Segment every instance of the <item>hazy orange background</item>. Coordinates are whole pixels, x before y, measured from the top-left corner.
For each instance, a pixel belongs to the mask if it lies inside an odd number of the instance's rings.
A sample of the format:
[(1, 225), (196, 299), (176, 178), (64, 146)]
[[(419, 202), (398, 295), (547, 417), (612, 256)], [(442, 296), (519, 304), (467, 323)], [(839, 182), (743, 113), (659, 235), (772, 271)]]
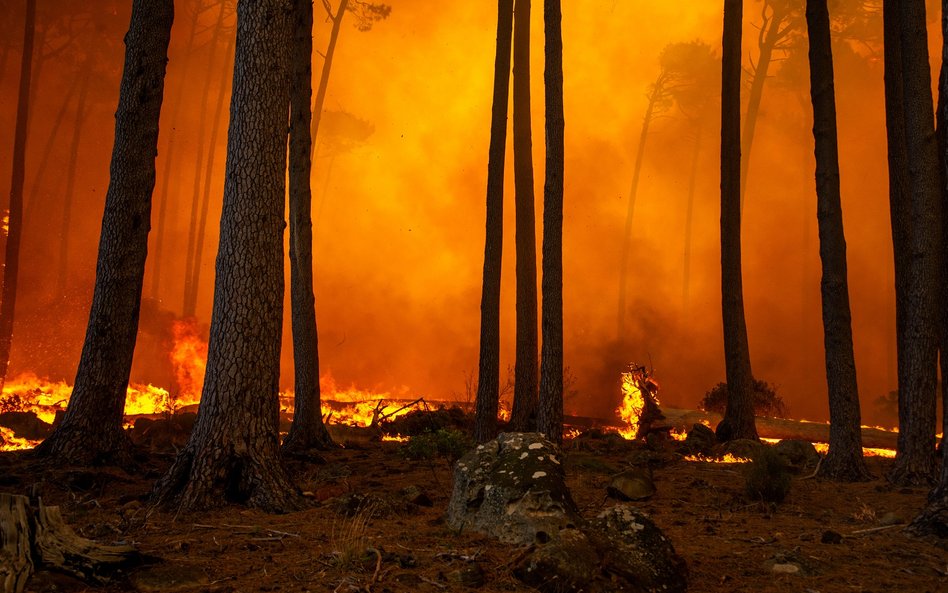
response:
[[(333, 155), (324, 144), (314, 167), (316, 290), (322, 370), (344, 385), (438, 399), (465, 398), (465, 374), (476, 372), (486, 173), (496, 11), (494, 2), (437, 3), (392, 0), (392, 15), (365, 34), (344, 23), (325, 107), (347, 111), (375, 129), (367, 139)], [(564, 254), (565, 349), (577, 394), (567, 400), (567, 411), (609, 416), (619, 399), (618, 376), (628, 361), (653, 364), (666, 404), (693, 408), (706, 390), (724, 378), (719, 295), (718, 113), (712, 109), (700, 159), (695, 211), (691, 298), (687, 307), (682, 300), (682, 253), (692, 135), (676, 106), (666, 111), (652, 124), (637, 201), (628, 336), (615, 340), (618, 264), (633, 161), (650, 85), (658, 73), (658, 53), (669, 43), (701, 39), (720, 51), (721, 3), (702, 0), (671, 2), (601, 0), (563, 5), (566, 135)], [(52, 41), (61, 30), (78, 30), (66, 49), (47, 60), (34, 87), (27, 172), (27, 210), (18, 316), (11, 369), (71, 379), (79, 356), (91, 291), (110, 152), (129, 2), (107, 2), (95, 7), (65, 1), (66, 10), (40, 15)], [(791, 86), (777, 75), (767, 82), (752, 158), (744, 225), (744, 282), (752, 363), (756, 377), (775, 383), (796, 417), (827, 418), (820, 310), (818, 250), (808, 85)], [(837, 90), (844, 209), (859, 384), (865, 420), (891, 423), (873, 401), (895, 387), (893, 282), (887, 187), (881, 56), (858, 55), (837, 47)], [(166, 183), (170, 192), (160, 290), (152, 295), (156, 228), (145, 283), (146, 304), (133, 378), (158, 383), (168, 380), (165, 325), (182, 307), (184, 264), (197, 143), (197, 127), (204, 77), (214, 76), (208, 103), (211, 109), (221, 68), (230, 69), (223, 38), (210, 65), (208, 43), (217, 8), (203, 13), (187, 80), (183, 79), (185, 45), (195, 0), (177, 4), (159, 146), (158, 171), (162, 174), (172, 127), (177, 155), (171, 179), (159, 178), (152, 220), (157, 227), (158, 197)], [(56, 114), (88, 51), (96, 72), (81, 143), (70, 248), (69, 293), (55, 296), (63, 191), (75, 110), (70, 106), (42, 178), (33, 182)], [(0, 188), (8, 188), (23, 8), (6, 6), (0, 72)], [(514, 364), (512, 156), (508, 153), (502, 324), (502, 365)], [(538, 221), (542, 219), (543, 153), (542, 2), (534, 0), (532, 80)], [(225, 148), (224, 123), (218, 151), (197, 313), (209, 321)], [(755, 60), (760, 3), (746, 0), (744, 55)], [(293, 385), (289, 326), (284, 333), (283, 383)], [(329, 30), (317, 2), (316, 47), (324, 50)], [(185, 93), (182, 114), (170, 110), (179, 88)], [(793, 61), (776, 62), (773, 73)]]

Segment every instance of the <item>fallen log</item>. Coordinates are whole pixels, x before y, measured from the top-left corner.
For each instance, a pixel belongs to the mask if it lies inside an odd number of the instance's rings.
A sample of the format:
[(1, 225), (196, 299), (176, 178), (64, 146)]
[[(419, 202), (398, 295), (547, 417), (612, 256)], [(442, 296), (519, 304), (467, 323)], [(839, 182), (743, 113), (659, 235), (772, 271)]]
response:
[(44, 506), (40, 500), (35, 508), (25, 496), (0, 494), (0, 581), (3, 593), (21, 593), (33, 572), (40, 567), (69, 574), (93, 584), (105, 584), (117, 570), (141, 564), (142, 557), (134, 547), (123, 545), (102, 545), (79, 536), (66, 524), (57, 506)]

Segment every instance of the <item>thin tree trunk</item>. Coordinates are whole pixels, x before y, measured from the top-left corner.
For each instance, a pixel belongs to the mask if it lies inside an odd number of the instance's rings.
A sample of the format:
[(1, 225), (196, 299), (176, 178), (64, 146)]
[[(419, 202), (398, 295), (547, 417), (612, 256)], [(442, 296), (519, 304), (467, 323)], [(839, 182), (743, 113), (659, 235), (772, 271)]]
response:
[(563, 292), (562, 243), (564, 181), (564, 157), (563, 56), (560, 0), (544, 0), (545, 42), (545, 79), (546, 172), (544, 188), (542, 286), (542, 335), (541, 370), (537, 424), (539, 431), (556, 444), (562, 443), (563, 405)]
[(214, 169), (220, 128), (223, 117), (223, 110), (227, 93), (230, 89), (228, 73), (233, 71), (233, 58), (236, 35), (230, 35), (225, 53), (225, 59), (230, 67), (221, 68), (221, 77), (215, 109), (207, 154), (203, 190), (198, 228), (195, 242), (194, 261), (191, 283), (195, 304), (195, 310), (199, 291), (204, 247), (206, 240), (206, 231), (211, 195), (211, 186), (214, 179)]
[(516, 218), (516, 318), (517, 322), (514, 397), (509, 430), (522, 432), (536, 430), (536, 409), (538, 397), (538, 327), (536, 231), (531, 118), (530, 77), (530, 38), (531, 0), (516, 0), (514, 12), (513, 63), (513, 140)]
[(636, 198), (650, 124), (653, 118), (655, 106), (658, 99), (663, 93), (665, 73), (663, 71), (656, 80), (652, 88), (644, 117), (635, 160), (623, 235), (619, 271), (619, 287), (617, 321), (617, 340), (621, 343), (625, 337), (626, 327), (626, 307), (628, 284), (628, 273)]
[[(783, 35), (780, 26), (787, 14), (779, 10), (769, 2), (763, 2), (762, 13), (764, 20), (760, 36), (758, 60), (748, 95), (748, 105), (743, 132), (741, 148), (741, 171), (740, 182), (741, 212), (743, 209), (751, 154), (764, 88), (775, 47)], [(766, 12), (768, 5), (772, 8), (771, 16), (767, 19)]]
[(477, 393), (475, 407), (474, 439), (478, 442), (484, 442), (496, 437), (499, 392), (500, 344), (500, 293), (503, 232), (503, 189), (510, 73), (513, 18), (513, 0), (498, 0), (498, 15), (487, 182), (486, 231), (481, 303), (480, 340)]
[(75, 122), (69, 156), (66, 187), (63, 198), (63, 214), (60, 238), (59, 267), (57, 294), (62, 297), (66, 295), (66, 287), (69, 269), (69, 236), (72, 222), (71, 214), (74, 197), (75, 182), (82, 128), (86, 115), (85, 111), (90, 77), (89, 70), (91, 63), (85, 64), (77, 102)]
[(56, 463), (82, 465), (105, 463), (128, 464), (131, 460), (129, 442), (123, 430), (123, 409), (137, 334), (155, 175), (159, 122), (173, 13), (173, 0), (134, 0), (129, 30), (125, 37), (126, 55), (117, 111), (109, 184), (102, 224), (95, 284), (88, 326), (72, 395), (62, 422), (36, 450), (37, 454), (52, 458)]
[(846, 253), (840, 191), (834, 78), (829, 15), (826, 0), (807, 0), (806, 11), (809, 45), (810, 82), (814, 119), (813, 132), (815, 144), (820, 250), (823, 274), (821, 283), (826, 371), (829, 399), (830, 421), (830, 450), (820, 468), (821, 475), (840, 481), (863, 481), (871, 477), (863, 458), (858, 393), (851, 324)]
[(194, 268), (199, 266), (200, 262), (195, 259), (196, 246), (198, 239), (198, 223), (201, 199), (201, 181), (204, 170), (201, 158), (204, 152), (206, 122), (208, 109), (207, 99), (210, 94), (212, 78), (211, 74), (218, 66), (215, 61), (216, 53), (223, 27), (225, 8), (225, 3), (221, 0), (219, 12), (213, 35), (210, 41), (210, 54), (208, 58), (208, 71), (204, 78), (205, 83), (201, 96), (199, 107), (198, 135), (192, 191), (191, 210), (186, 258), (183, 305), (182, 309), (184, 317), (194, 317), (196, 310), (197, 293), (194, 283), (195, 272)]
[(186, 446), (152, 492), (156, 502), (183, 510), (215, 507), (232, 501), (277, 512), (300, 509), (302, 500), (280, 460), (278, 430), (279, 408), (278, 393), (284, 287), (284, 226), (286, 179), (287, 108), (289, 103), (291, 12), (283, 0), (240, 0), (238, 5), (237, 36), (226, 171), (213, 308), (206, 373), (197, 421)]
[(282, 447), (284, 453), (303, 453), (312, 449), (324, 450), (335, 446), (322, 420), (319, 378), (318, 340), (313, 281), (313, 239), (311, 213), (312, 200), (311, 183), (311, 144), (312, 46), (313, 6), (311, 0), (294, 0), (294, 27), (290, 97), (289, 181), (291, 292), (293, 347), (295, 377), (293, 422)]
[(700, 157), (700, 152), (702, 145), (703, 131), (702, 114), (696, 117), (694, 145), (690, 170), (688, 195), (686, 208), (685, 235), (683, 262), (682, 305), (683, 314), (687, 315), (690, 305), (691, 259), (693, 232), (693, 218), (697, 181), (697, 176)]
[[(315, 142), (318, 136), (318, 132), (324, 105), (334, 55), (343, 19), (347, 9), (349, 0), (341, 0), (335, 15), (330, 14), (332, 25), (330, 36), (325, 56), (312, 112), (312, 130), (311, 134), (312, 144), (310, 151), (310, 161), (312, 162), (314, 156)], [(329, 13), (328, 0), (324, 0), (324, 5)]]
[[(934, 126), (924, 0), (904, 0), (898, 3), (898, 26), (901, 56), (901, 78), (908, 189), (906, 211), (910, 225), (903, 279), (905, 283), (903, 329), (905, 333), (904, 372), (900, 369), (900, 379), (905, 378), (899, 389), (899, 449), (888, 480), (901, 485), (934, 483), (935, 455), (937, 362), (940, 315), (938, 300), (941, 268), (941, 189)], [(890, 5), (885, 13), (887, 19), (894, 17), (896, 9)]]
[(27, 0), (24, 27), (24, 35), (14, 139), (11, 188), (2, 290), (0, 290), (0, 359), (0, 390), (2, 390), (7, 374), (12, 343), (19, 264), (19, 256), (23, 222), (22, 212), (25, 172), (25, 159), (29, 116), (31, 80), (36, 13), (36, 0)]
[(153, 264), (151, 295), (152, 299), (159, 299), (162, 267), (164, 260), (164, 243), (167, 212), (170, 199), (170, 189), (172, 185), (179, 186), (176, 176), (172, 184), (172, 172), (176, 163), (177, 152), (175, 148), (176, 130), (180, 117), (185, 88), (189, 86), (189, 74), (191, 61), (198, 25), (198, 20), (203, 8), (203, 0), (198, 0), (193, 16), (189, 24), (189, 35), (182, 54), (183, 58), (181, 81), (178, 87), (169, 112), (171, 125), (167, 135), (168, 139), (165, 151), (164, 167), (161, 178), (161, 190), (158, 202), (158, 216), (155, 246), (155, 252), (152, 258)]
[(722, 310), (726, 374), (728, 394), (725, 416), (716, 428), (716, 436), (721, 442), (736, 439), (757, 439), (752, 398), (752, 375), (743, 300), (741, 257), (741, 205), (740, 182), (741, 145), (740, 122), (741, 54), (743, 0), (725, 0), (722, 67), (721, 184), (721, 250), (722, 272)]

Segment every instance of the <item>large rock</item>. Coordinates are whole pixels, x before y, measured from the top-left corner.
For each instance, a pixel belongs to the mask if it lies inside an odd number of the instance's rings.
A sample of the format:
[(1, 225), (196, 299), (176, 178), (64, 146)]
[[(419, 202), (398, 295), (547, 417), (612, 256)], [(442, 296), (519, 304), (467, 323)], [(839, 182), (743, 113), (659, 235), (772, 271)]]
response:
[(557, 535), (560, 530), (576, 527), (581, 521), (577, 508), (566, 486), (559, 449), (539, 433), (503, 433), (494, 440), (478, 446), (459, 460), (455, 465), (453, 490), (447, 513), (448, 525), (457, 530), (467, 529), (485, 533), (510, 544), (531, 544), (537, 541), (545, 541)]
[(795, 440), (780, 440), (774, 447), (774, 451), (779, 455), (784, 458), (789, 468), (795, 473), (799, 473), (806, 469), (816, 467), (820, 460), (820, 456), (812, 443), (808, 441)]
[(0, 425), (9, 428), (14, 432), (14, 436), (18, 438), (33, 440), (41, 440), (46, 438), (50, 433), (52, 429), (51, 425), (39, 419), (35, 412), (8, 411), (0, 414)]
[(695, 423), (690, 431), (688, 431), (686, 438), (679, 449), (680, 452), (686, 455), (693, 454), (698, 454), (708, 456), (712, 455), (712, 451), (717, 443), (717, 439), (713, 430), (703, 424)]
[(647, 499), (654, 495), (656, 491), (650, 467), (646, 466), (642, 468), (634, 467), (614, 476), (607, 488), (607, 496), (623, 501), (634, 501)]

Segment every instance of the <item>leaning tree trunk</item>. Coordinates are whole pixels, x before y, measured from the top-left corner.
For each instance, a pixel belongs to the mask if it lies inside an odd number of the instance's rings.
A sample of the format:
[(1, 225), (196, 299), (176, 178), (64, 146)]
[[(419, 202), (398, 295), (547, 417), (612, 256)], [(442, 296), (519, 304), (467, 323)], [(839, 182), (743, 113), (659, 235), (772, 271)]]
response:
[(860, 415), (848, 288), (846, 250), (841, 206), (834, 79), (829, 16), (826, 0), (807, 0), (806, 11), (809, 45), (810, 82), (814, 119), (813, 131), (815, 144), (820, 249), (823, 271), (821, 283), (825, 354), (830, 416), (830, 450), (820, 468), (821, 475), (840, 481), (863, 481), (871, 477), (862, 455)]
[(12, 342), (19, 263), (19, 257), (23, 218), (22, 214), (25, 171), (25, 157), (29, 116), (31, 79), (35, 25), (36, 0), (27, 0), (18, 99), (13, 148), (11, 189), (8, 216), (8, 228), (2, 286), (0, 290), (0, 391), (5, 382), (8, 369)]
[(544, 0), (545, 42), (545, 85), (546, 169), (544, 187), (542, 285), (542, 334), (541, 371), (537, 428), (551, 441), (558, 444), (562, 442), (563, 406), (563, 312), (562, 289), (563, 285), (562, 252), (563, 202), (564, 190), (564, 127), (561, 4), (560, 0)]
[(75, 124), (70, 149), (67, 171), (67, 183), (63, 198), (63, 212), (60, 237), (59, 266), (57, 292), (58, 296), (65, 297), (69, 268), (69, 237), (72, 226), (72, 207), (75, 197), (74, 192), (82, 128), (86, 115), (85, 111), (89, 85), (91, 62), (87, 62), (83, 67), (82, 79), (77, 102)]
[(740, 110), (741, 55), (743, 0), (725, 0), (722, 65), (721, 198), (722, 309), (726, 374), (728, 393), (725, 416), (716, 429), (717, 438), (722, 441), (737, 439), (757, 439), (752, 398), (752, 376), (743, 299), (741, 259), (741, 209), (740, 176), (741, 159)]
[(312, 44), (313, 6), (311, 0), (294, 0), (294, 27), (290, 100), (289, 182), (291, 293), (293, 347), (295, 376), (294, 413), (292, 425), (282, 447), (285, 453), (304, 453), (311, 449), (330, 449), (334, 444), (322, 420), (319, 379), (318, 341), (313, 283), (313, 242), (311, 212), (312, 198), (310, 181), (311, 175), (311, 146)]
[[(349, 0), (341, 0), (335, 15), (330, 15), (332, 26), (318, 86), (312, 110), (310, 160), (314, 160), (315, 152), (315, 141), (318, 135), (331, 70), (342, 22), (346, 13)], [(325, 6), (328, 12), (328, 2)]]
[(291, 14), (282, 0), (240, 0), (238, 5), (237, 38), (226, 171), (213, 309), (205, 381), (197, 420), (187, 444), (163, 478), (156, 484), (153, 496), (157, 502), (187, 510), (212, 507), (234, 501), (276, 512), (298, 508), (302, 500), (280, 460), (278, 428), (279, 407), (278, 394), (283, 301), (283, 239), (285, 194), (289, 53)]
[(536, 228), (532, 147), (530, 80), (530, 28), (531, 0), (516, 0), (514, 12), (513, 65), (513, 133), (516, 221), (516, 349), (514, 396), (509, 430), (523, 432), (536, 430), (536, 410), (538, 395), (538, 329)]
[(500, 344), (500, 293), (503, 232), (503, 186), (510, 73), (513, 17), (513, 0), (498, 0), (498, 16), (487, 183), (486, 231), (481, 303), (480, 340), (477, 395), (475, 405), (474, 439), (478, 442), (484, 442), (496, 436), (499, 392)]
[(73, 391), (63, 421), (37, 449), (37, 453), (64, 464), (130, 463), (129, 441), (123, 429), (123, 411), (137, 333), (154, 186), (159, 122), (173, 13), (173, 0), (134, 0), (129, 31), (125, 37), (126, 54), (117, 112), (110, 176), (102, 225), (93, 298), (87, 330)]
[(936, 393), (938, 344), (940, 315), (939, 305), (941, 262), (941, 189), (934, 125), (924, 0), (905, 0), (894, 6), (887, 0), (884, 18), (889, 21), (896, 16), (900, 54), (903, 108), (901, 116), (903, 120), (908, 189), (905, 211), (910, 222), (904, 273), (904, 317), (902, 324), (905, 337), (902, 361), (906, 368), (898, 374), (907, 381), (899, 384), (899, 446), (894, 466), (888, 477), (893, 483), (923, 485), (933, 483), (935, 472)]

